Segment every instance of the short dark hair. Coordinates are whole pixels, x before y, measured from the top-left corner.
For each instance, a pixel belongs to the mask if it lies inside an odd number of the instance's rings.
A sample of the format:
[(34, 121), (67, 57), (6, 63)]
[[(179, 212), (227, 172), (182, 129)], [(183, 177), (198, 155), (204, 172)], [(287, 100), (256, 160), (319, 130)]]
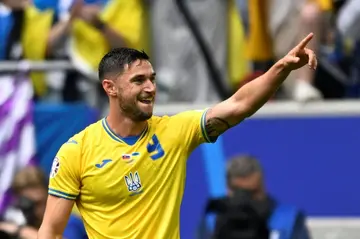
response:
[(262, 168), (258, 160), (254, 156), (250, 155), (238, 155), (240, 156), (236, 156), (229, 160), (226, 166), (226, 175), (228, 183), (229, 183), (231, 179), (239, 177), (243, 177), (242, 178), (252, 175), (252, 174), (257, 172), (262, 173)]
[(125, 65), (130, 64), (137, 60), (149, 60), (149, 56), (143, 51), (135, 50), (137, 49), (128, 48), (122, 47), (124, 48), (117, 48), (113, 49), (104, 56), (101, 60), (99, 64), (98, 72), (99, 80), (101, 81), (105, 78), (107, 74), (114, 73), (121, 73), (124, 69)]

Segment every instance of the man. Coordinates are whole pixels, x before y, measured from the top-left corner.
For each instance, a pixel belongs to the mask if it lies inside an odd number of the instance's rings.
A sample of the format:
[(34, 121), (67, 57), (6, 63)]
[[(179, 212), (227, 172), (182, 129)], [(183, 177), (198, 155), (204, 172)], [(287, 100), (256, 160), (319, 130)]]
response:
[(126, 48), (114, 49), (104, 56), (99, 65), (99, 77), (110, 102), (108, 116), (76, 135), (63, 145), (54, 160), (49, 186), (49, 195), (43, 222), (39, 234), (38, 239), (47, 239), (60, 238), (75, 201), (82, 216), (89, 238), (161, 238), (174, 239), (179, 238), (180, 207), (184, 189), (187, 157), (200, 144), (206, 142), (215, 142), (218, 136), (254, 113), (273, 95), (292, 70), (298, 69), (308, 63), (311, 68), (315, 69), (317, 64), (315, 54), (305, 46), (314, 37), (311, 33), (266, 73), (238, 90), (233, 96), (209, 109), (202, 111), (191, 111), (180, 113), (174, 116), (152, 117), (156, 88), (155, 73), (147, 55), (143, 52)]
[(260, 163), (253, 157), (248, 154), (243, 156), (237, 156), (229, 160), (226, 165), (227, 195), (221, 198), (213, 198), (208, 201), (206, 209), (206, 213), (215, 213), (216, 217), (216, 222), (212, 237), (214, 239), (268, 239), (270, 235), (270, 230), (268, 227), (268, 221), (275, 206), (275, 201), (266, 193), (264, 184), (262, 171)]
[(305, 224), (305, 217), (301, 211), (296, 207), (279, 203), (266, 192), (263, 171), (261, 164), (254, 156), (248, 155), (236, 156), (228, 161), (226, 168), (226, 176), (228, 189), (228, 193), (227, 197), (219, 199), (213, 199), (209, 201), (208, 208), (217, 214), (217, 219), (213, 237), (215, 239), (219, 238), (224, 239), (237, 238), (235, 239), (246, 238), (270, 238), (277, 238), (281, 239), (286, 238), (300, 238), (305, 239), (309, 238), (309, 234)]

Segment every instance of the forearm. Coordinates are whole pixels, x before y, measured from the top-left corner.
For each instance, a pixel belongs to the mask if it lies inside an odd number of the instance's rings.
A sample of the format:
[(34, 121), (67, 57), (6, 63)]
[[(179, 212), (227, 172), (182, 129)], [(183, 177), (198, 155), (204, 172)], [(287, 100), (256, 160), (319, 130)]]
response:
[(241, 87), (231, 98), (236, 102), (241, 102), (241, 105), (243, 105), (246, 112), (243, 112), (247, 117), (252, 115), (259, 109), (273, 96), (280, 86), (288, 76), (291, 71), (285, 69), (285, 66), (282, 60), (281, 60), (276, 63), (265, 73), (259, 77)]
[(316, 56), (312, 50), (305, 47), (313, 37), (313, 33), (310, 33), (295, 47), (283, 58), (273, 65), (266, 73), (252, 81), (245, 84), (232, 96), (228, 99), (212, 107), (206, 114), (206, 123), (205, 128), (208, 136), (214, 139), (223, 133), (232, 126), (236, 125), (246, 118), (249, 117), (264, 105), (275, 93), (283, 82), (288, 76), (292, 70), (298, 69), (308, 64), (310, 68), (315, 70), (317, 66)]
[(114, 48), (123, 47), (126, 45), (123, 37), (114, 30), (106, 23), (99, 18), (98, 18), (93, 22), (93, 26), (99, 30), (100, 30), (107, 40), (111, 48)]
[(62, 237), (61, 233), (59, 233), (54, 230), (53, 230), (50, 228), (41, 227), (38, 232), (38, 236), (37, 239), (61, 239)]
[(231, 127), (239, 123), (256, 112), (259, 109), (272, 97), (289, 74), (290, 70), (286, 70), (282, 60), (280, 60), (269, 69), (266, 73), (242, 86), (236, 93), (227, 100), (216, 105), (208, 111), (206, 118), (206, 129), (209, 137), (217, 137)]
[(70, 27), (70, 21), (64, 21), (57, 23), (51, 30), (48, 37), (47, 48), (47, 54), (52, 54), (53, 50), (57, 45), (63, 38), (65, 35), (69, 33)]
[(123, 37), (121, 36), (114, 30), (110, 27), (108, 26), (107, 25), (103, 31), (104, 36), (105, 36), (108, 41), (109, 45), (113, 48), (124, 47), (126, 46), (126, 44)]

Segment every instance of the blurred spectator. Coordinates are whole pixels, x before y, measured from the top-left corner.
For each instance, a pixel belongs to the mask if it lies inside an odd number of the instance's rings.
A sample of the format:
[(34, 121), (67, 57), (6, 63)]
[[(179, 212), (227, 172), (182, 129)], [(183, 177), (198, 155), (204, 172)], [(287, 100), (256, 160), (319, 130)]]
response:
[[(58, 26), (61, 22), (71, 22), (71, 27), (69, 33), (66, 38), (60, 41), (61, 48), (57, 45), (53, 45), (57, 54), (53, 57), (58, 59), (61, 58), (70, 59), (75, 68), (75, 71), (68, 71), (65, 77), (59, 72), (52, 74), (48, 79), (50, 85), (53, 90), (52, 95), (47, 99), (57, 101), (62, 100), (69, 102), (84, 100), (89, 104), (104, 109), (103, 104), (107, 104), (107, 99), (100, 88), (97, 73), (98, 64), (102, 56), (112, 48), (119, 47), (131, 47), (149, 52), (148, 21), (148, 15), (145, 2), (141, 0), (124, 1), (120, 0), (54, 0), (33, 0), (36, 7), (44, 12), (50, 10), (57, 13)], [(58, 92), (62, 91), (62, 95)]]
[[(203, 56), (195, 39), (179, 10), (176, 4), (177, 1), (157, 0), (152, 3), (152, 15), (151, 15), (153, 35), (153, 46), (155, 55), (154, 64), (157, 69), (157, 78), (159, 90), (158, 101), (163, 102), (173, 101), (184, 102), (193, 102), (202, 103), (210, 101), (217, 101), (219, 97), (211, 82)], [(212, 56), (224, 80), (226, 75), (226, 19), (227, 5), (226, 1), (211, 0), (207, 1), (184, 1), (184, 4), (188, 7), (196, 25), (199, 29), (202, 36), (208, 45)]]
[(85, 1), (81, 6), (78, 17), (74, 22), (73, 27), (70, 44), (70, 49), (69, 53), (72, 60), (76, 67), (84, 74), (97, 80), (97, 70), (98, 64), (102, 56), (112, 48), (125, 46), (148, 51), (149, 38), (147, 34), (148, 28), (147, 10), (145, 4), (142, 0), (125, 1), (117, 0), (108, 1), (102, 0), (96, 1)]
[[(332, 0), (299, 0), (295, 1), (291, 0), (270, 0), (269, 26), (274, 45), (273, 44), (274, 50), (275, 58), (279, 59), (290, 50), (292, 46), (296, 44), (306, 35), (310, 32), (314, 33), (316, 37), (311, 41), (308, 47), (317, 51), (318, 51), (325, 31), (328, 31), (329, 22), (327, 16), (331, 10), (332, 4)], [(322, 98), (321, 92), (313, 86), (315, 76), (315, 72), (305, 67), (300, 69), (289, 77), (290, 79), (285, 82), (285, 88), (286, 92), (292, 99), (300, 101), (317, 100)]]
[[(37, 231), (41, 224), (46, 205), (47, 193), (47, 178), (41, 170), (42, 169), (32, 166), (20, 170), (17, 174), (16, 174), (12, 185), (12, 189), (15, 199), (13, 205), (6, 211), (2, 222), (0, 222), (0, 230), (4, 231), (16, 238), (33, 239), (37, 239)], [(73, 214), (70, 219), (64, 233), (64, 238), (73, 239), (83, 239), (87, 238), (85, 230), (80, 218)]]
[(360, 38), (360, 2), (357, 0), (347, 0), (340, 10), (339, 15), (337, 21), (337, 25), (338, 29), (342, 34), (344, 37), (351, 38), (355, 40), (359, 40)]
[(353, 97), (360, 97), (360, 23), (360, 2), (357, 0), (347, 0), (341, 8), (340, 8), (337, 20), (337, 29), (341, 34), (343, 38), (343, 42), (351, 41), (353, 46), (352, 53), (352, 59), (350, 63), (350, 84), (351, 86), (348, 92), (348, 96)]
[[(66, 20), (58, 21), (53, 26), (56, 16), (54, 11), (40, 11), (32, 5), (32, 1), (22, 0), (0, 0), (0, 19), (1, 23), (0, 34), (0, 60), (7, 60), (14, 61), (26, 59), (29, 60), (40, 61), (46, 59), (54, 54), (54, 51), (63, 38), (68, 32), (70, 28), (70, 23), (73, 16)], [(45, 74), (37, 72), (33, 72), (31, 75), (36, 97), (43, 97), (47, 92), (47, 86), (45, 80)], [(1, 75), (11, 73), (9, 72), (0, 72)]]
[[(246, 55), (252, 66), (252, 72), (245, 79), (254, 79), (258, 73), (262, 73), (269, 69), (274, 62), (282, 57), (306, 35), (310, 32), (314, 32), (316, 37), (311, 42), (309, 47), (318, 51), (324, 32), (327, 28), (326, 16), (331, 8), (331, 0), (301, 0), (297, 1), (287, 0), (236, 0), (241, 17), (247, 40)], [(277, 96), (285, 97), (299, 101), (317, 100), (322, 98), (320, 91), (314, 87), (314, 83), (315, 75), (313, 71), (303, 68), (292, 74), (282, 87), (283, 91), (279, 91)]]
[[(22, 0), (0, 0), (0, 23), (2, 27), (0, 29), (0, 60), (18, 60), (23, 59), (40, 60), (45, 58), (47, 37), (50, 29), (52, 17), (50, 13), (41, 13), (31, 6), (30, 1)], [(41, 95), (46, 92), (46, 88), (43, 75), (39, 74), (32, 74), (33, 82), (36, 94)], [(1, 72), (2, 76), (5, 72)]]
[(144, 1), (140, 0), (125, 1), (119, 0), (114, 0), (108, 1), (102, 0), (100, 1), (86, 1), (81, 8), (79, 18), (74, 21), (69, 47), (69, 56), (77, 71), (84, 75), (90, 79), (95, 80), (94, 84), (83, 82), (82, 86), (85, 99), (92, 105), (96, 104), (102, 109), (106, 109), (108, 102), (99, 83), (97, 74), (98, 64), (103, 55), (108, 52), (111, 48), (120, 47), (130, 47), (138, 49), (142, 49), (149, 53), (149, 38), (148, 34), (149, 28), (148, 13)]
[[(235, 0), (217, 1), (219, 0), (195, 1), (179, 1), (157, 0), (152, 2), (151, 7), (151, 18), (153, 35), (154, 63), (157, 69), (157, 81), (159, 92), (158, 97), (158, 101), (162, 103), (172, 101), (201, 103), (218, 101), (220, 97), (212, 80), (215, 78), (211, 74), (205, 61), (204, 53), (201, 49), (200, 45), (190, 28), (197, 28), (205, 43), (204, 44), (219, 73), (220, 79), (216, 79), (223, 85), (225, 89), (229, 91), (232, 86), (237, 85), (240, 80), (248, 70), (247, 62), (243, 51), (245, 47), (244, 34), (238, 12), (236, 7)], [(188, 10), (193, 23), (190, 24), (185, 20), (184, 13), (178, 6), (177, 2), (182, 2)]]
[(293, 207), (285, 205), (281, 205), (266, 192), (263, 177), (263, 172), (260, 164), (255, 157), (245, 155), (236, 157), (230, 160), (227, 165), (227, 175), (228, 195), (224, 198), (210, 200), (207, 206), (207, 212), (214, 212), (218, 215), (213, 237), (215, 239), (268, 239), (270, 235), (271, 238), (284, 239), (296, 238), (305, 239), (309, 238), (303, 214), (297, 209)]

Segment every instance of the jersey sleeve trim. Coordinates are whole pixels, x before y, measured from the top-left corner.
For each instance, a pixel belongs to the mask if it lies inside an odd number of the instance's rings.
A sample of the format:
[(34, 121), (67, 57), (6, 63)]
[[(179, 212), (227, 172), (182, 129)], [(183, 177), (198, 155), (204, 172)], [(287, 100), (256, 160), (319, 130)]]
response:
[(200, 123), (201, 129), (202, 134), (206, 142), (211, 143), (213, 142), (209, 137), (207, 134), (206, 129), (206, 115), (208, 111), (208, 109), (207, 109), (203, 112)]
[(48, 193), (48, 194), (59, 197), (70, 200), (75, 200), (77, 197), (77, 195), (65, 193), (61, 191), (49, 188)]

